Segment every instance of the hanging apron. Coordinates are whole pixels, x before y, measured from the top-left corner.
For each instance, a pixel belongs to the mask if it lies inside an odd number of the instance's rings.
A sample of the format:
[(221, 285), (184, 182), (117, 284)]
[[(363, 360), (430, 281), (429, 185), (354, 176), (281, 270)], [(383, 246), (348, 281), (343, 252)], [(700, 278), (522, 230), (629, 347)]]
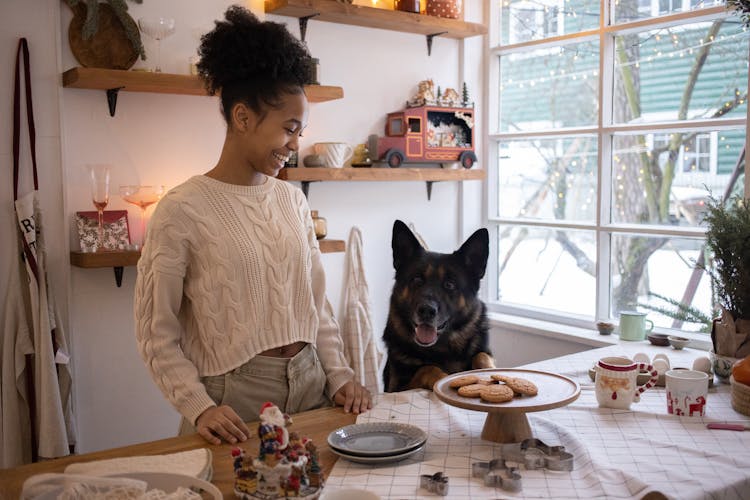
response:
[[(40, 212), (28, 44), (23, 37), (19, 42), (15, 69), (13, 146), (14, 160), (13, 174), (15, 209), (18, 231), (18, 260), (13, 263), (7, 294), (1, 356), (2, 366), (0, 385), (2, 400), (2, 425), (0, 437), (2, 452), (0, 467), (11, 467), (32, 461), (69, 455), (75, 443), (71, 388), (72, 380), (69, 368), (68, 346), (47, 281), (46, 262)], [(21, 109), (20, 67), (22, 58), (24, 67), (26, 111), (34, 189), (19, 197)]]
[(345, 355), (350, 366), (354, 371), (355, 380), (364, 386), (374, 395), (382, 392), (381, 362), (383, 358), (383, 352), (373, 334), (369, 297), (368, 285), (365, 276), (361, 232), (359, 228), (353, 227), (350, 233), (347, 249), (347, 283), (345, 291), (344, 316), (341, 325), (341, 329)]

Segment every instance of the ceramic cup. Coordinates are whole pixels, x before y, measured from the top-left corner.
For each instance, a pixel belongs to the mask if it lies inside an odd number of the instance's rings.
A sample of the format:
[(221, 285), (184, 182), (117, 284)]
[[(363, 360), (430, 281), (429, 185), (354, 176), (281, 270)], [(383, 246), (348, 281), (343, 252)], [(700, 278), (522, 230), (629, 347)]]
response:
[[(619, 334), (621, 340), (636, 341), (645, 340), (647, 333), (652, 331), (654, 325), (652, 321), (646, 319), (646, 313), (642, 313), (637, 311), (620, 311)], [(646, 326), (647, 322), (649, 324), (648, 329)]]
[(344, 166), (345, 162), (351, 158), (353, 154), (353, 148), (348, 145), (349, 144), (338, 142), (322, 142), (313, 144), (315, 153), (323, 158), (325, 166), (331, 168), (340, 168)]
[[(629, 409), (631, 403), (639, 401), (640, 394), (656, 384), (658, 376), (652, 365), (647, 363), (637, 362), (625, 357), (606, 357), (599, 360), (594, 368), (596, 372), (595, 379), (595, 393), (600, 407), (620, 409)], [(636, 378), (641, 371), (647, 371), (650, 375), (649, 381), (642, 385), (637, 385)]]
[(703, 416), (705, 412), (705, 407), (708, 391), (709, 380), (708, 375), (704, 372), (693, 370), (668, 370), (666, 374), (667, 406), (668, 413), (680, 416)]

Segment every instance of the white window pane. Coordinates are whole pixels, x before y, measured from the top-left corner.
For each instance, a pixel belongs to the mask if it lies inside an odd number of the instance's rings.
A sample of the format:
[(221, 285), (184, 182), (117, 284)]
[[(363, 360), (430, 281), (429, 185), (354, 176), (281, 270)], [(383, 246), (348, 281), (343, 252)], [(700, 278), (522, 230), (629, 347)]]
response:
[(534, 131), (576, 126), (589, 126), (597, 124), (598, 100), (598, 72), (599, 66), (598, 41), (586, 41), (553, 48), (536, 49), (500, 56), (500, 82), (499, 94), (501, 131)]
[[(742, 178), (735, 172), (738, 160), (744, 146), (745, 132), (745, 128), (737, 129), (676, 133), (658, 132), (640, 135), (618, 135), (613, 138), (612, 185), (612, 218), (614, 222), (634, 224), (663, 224), (689, 226), (697, 226), (701, 224), (708, 196), (722, 197), (727, 192), (733, 192), (742, 187)], [(742, 163), (739, 170), (745, 169)]]
[(595, 232), (589, 231), (558, 230), (510, 225), (500, 225), (498, 239), (498, 298), (501, 303), (551, 310), (566, 314), (595, 315), (595, 277), (596, 257)]
[(615, 37), (616, 54), (614, 96), (612, 106), (614, 123), (646, 122), (727, 117), (744, 117), (747, 109), (748, 33), (736, 22), (724, 19), (713, 22), (702, 22)]
[(724, 0), (614, 0), (613, 3), (615, 22), (625, 22), (654, 17), (686, 11), (697, 10), (716, 6), (720, 5), (724, 5)]
[(503, 0), (501, 14), (501, 24), (502, 44), (508, 44), (519, 43), (594, 29), (599, 26), (600, 4), (599, 0), (580, 0), (573, 2), (566, 0)]
[(498, 192), (503, 193), (497, 200), (497, 215), (504, 217), (517, 217), (552, 220), (583, 221), (592, 222), (596, 217), (597, 175), (597, 140), (594, 134), (562, 138), (508, 141), (498, 143)]
[[(710, 320), (713, 316), (711, 289), (708, 277), (702, 270), (695, 270), (695, 264), (704, 250), (702, 239), (695, 239), (624, 235), (613, 235), (612, 240), (612, 291), (611, 300), (613, 317), (617, 317), (620, 311), (636, 309), (648, 313), (648, 318), (658, 327), (672, 328), (690, 331), (704, 331), (710, 328)], [(693, 321), (684, 321), (677, 318), (686, 315), (690, 316)], [(696, 311), (690, 312), (686, 306), (678, 307), (675, 303), (691, 307)]]

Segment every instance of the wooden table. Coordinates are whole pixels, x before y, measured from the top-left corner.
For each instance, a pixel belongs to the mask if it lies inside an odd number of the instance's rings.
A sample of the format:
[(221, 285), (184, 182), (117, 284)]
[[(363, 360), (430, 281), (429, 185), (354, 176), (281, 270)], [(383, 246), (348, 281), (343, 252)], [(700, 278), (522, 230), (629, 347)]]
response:
[[(26, 465), (11, 469), (0, 470), (0, 500), (14, 500), (20, 498), (23, 482), (29, 477), (36, 474), (54, 472), (63, 472), (66, 466), (73, 463), (122, 457), (173, 453), (205, 447), (211, 450), (213, 457), (213, 474), (212, 483), (218, 487), (226, 498), (233, 498), (233, 471), (231, 450), (235, 445), (225, 444), (217, 446), (208, 444), (203, 438), (196, 434), (187, 436), (176, 437), (81, 455), (77, 455)], [(314, 410), (293, 415), (290, 430), (298, 432), (300, 436), (311, 438), (317, 447), (324, 476), (328, 476), (338, 457), (330, 451), (327, 442), (327, 435), (334, 429), (355, 423), (356, 415), (345, 413), (341, 407)], [(254, 435), (241, 446), (251, 455), (258, 453), (259, 445), (258, 436)], [(257, 430), (257, 423), (249, 424), (251, 431)]]

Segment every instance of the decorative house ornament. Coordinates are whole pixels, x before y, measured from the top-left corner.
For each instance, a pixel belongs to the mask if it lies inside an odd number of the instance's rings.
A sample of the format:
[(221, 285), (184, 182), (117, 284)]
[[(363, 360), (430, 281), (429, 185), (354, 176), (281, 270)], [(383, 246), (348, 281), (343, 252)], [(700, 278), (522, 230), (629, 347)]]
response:
[(292, 424), (289, 415), (282, 413), (277, 406), (267, 402), (261, 407), (258, 434), (260, 441), (258, 457), (248, 457), (243, 449), (237, 447), (232, 450), (235, 478), (234, 491), (237, 498), (271, 500), (284, 498), (311, 499), (318, 498), (323, 486), (323, 478), (316, 448), (310, 439), (301, 437), (295, 432), (288, 432), (287, 427)]
[(427, 16), (428, 15), (445, 18), (457, 19), (461, 17), (462, 0), (427, 0), (426, 9)]
[(461, 166), (467, 169), (473, 167), (477, 160), (474, 150), (474, 108), (468, 106), (468, 92), (464, 89), (464, 95), (462, 99), (455, 89), (447, 88), (445, 92), (435, 91), (434, 81), (430, 79), (419, 82), (417, 92), (407, 101), (405, 110), (389, 113), (386, 120), (385, 137), (371, 135), (368, 140), (368, 151), (373, 162), (384, 162), (394, 169), (405, 163), (437, 163), (441, 164), (459, 162)]

